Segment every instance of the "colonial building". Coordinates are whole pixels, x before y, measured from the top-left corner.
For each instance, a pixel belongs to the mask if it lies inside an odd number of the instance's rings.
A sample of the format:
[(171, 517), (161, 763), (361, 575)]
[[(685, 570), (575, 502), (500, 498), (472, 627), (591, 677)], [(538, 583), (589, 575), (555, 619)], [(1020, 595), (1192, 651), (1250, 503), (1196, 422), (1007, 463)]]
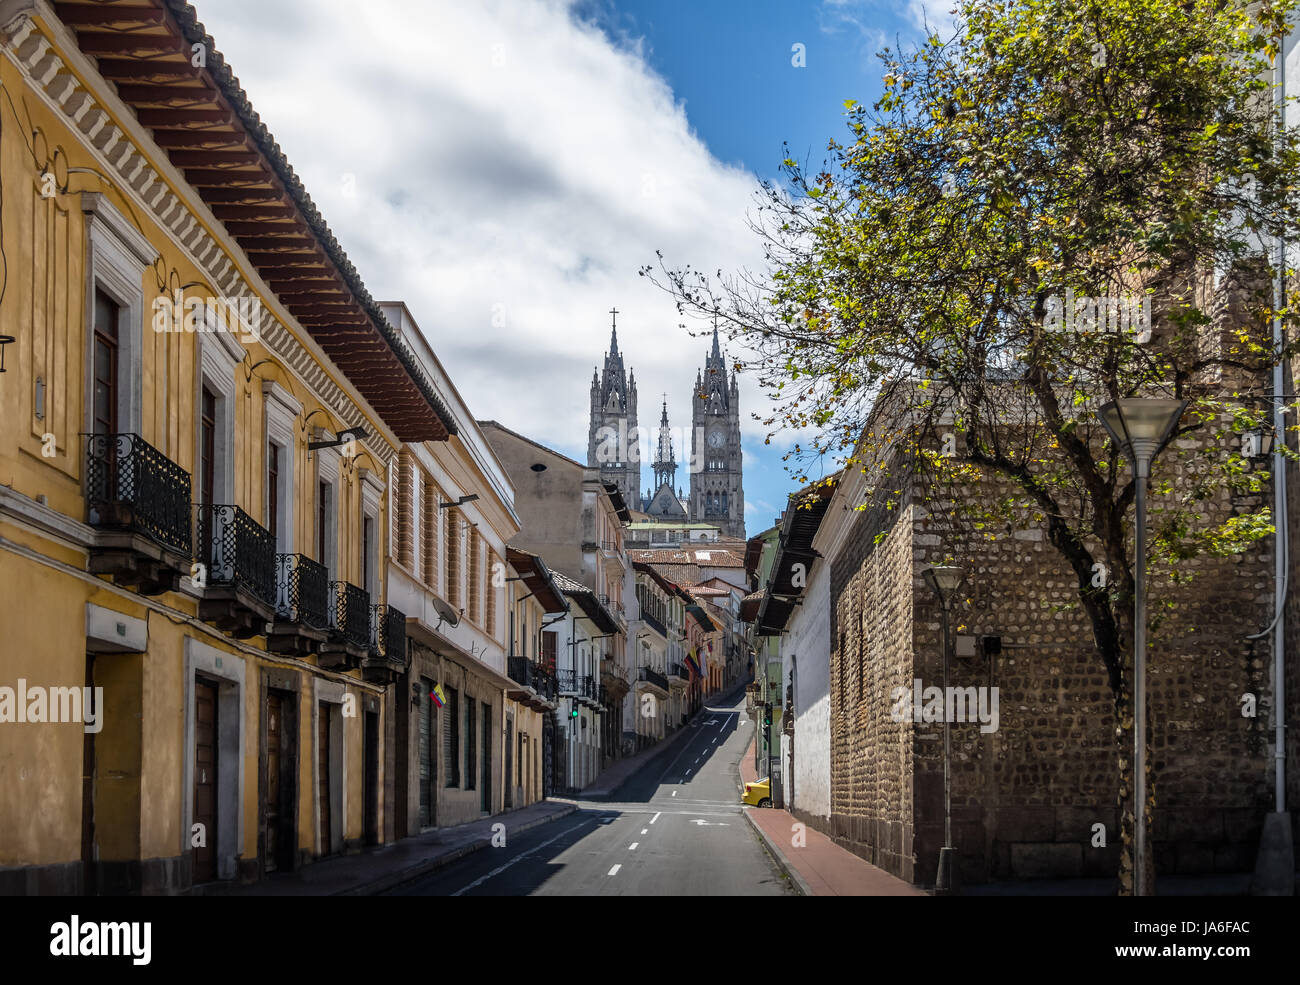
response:
[(0, 81), (26, 118), (0, 134), (6, 274), (0, 321), (9, 334), (0, 397), (0, 588), (11, 601), (0, 621), (5, 644), (0, 687), (61, 695), (59, 707), (31, 703), (22, 722), (0, 710), (0, 889), (7, 892), (178, 893), (205, 883), (248, 880), (386, 839), (392, 823), (388, 749), (391, 681), (407, 667), (406, 616), (388, 598), (389, 467), (401, 446), (446, 443), (459, 427), (410, 348), (376, 305), (190, 7), (172, 0), (109, 5), (18, 0), (2, 6)]
[(528, 634), (536, 628), (535, 611), (517, 606), (506, 546), (519, 529), (512, 482), (405, 305), (393, 302), (381, 306), (390, 323), (398, 329), (424, 374), (444, 396), (456, 432), (449, 441), (403, 443), (390, 473), (393, 554), (388, 570), (388, 594), (407, 616), (411, 659), (392, 696), (390, 774), (394, 788), (394, 834), (398, 838), (524, 806), (541, 797), (543, 717), (554, 704), (521, 688), (509, 672), (509, 658), (522, 655), (519, 619)]
[[(578, 709), (578, 729), (587, 720), (589, 729), (606, 732), (605, 740), (589, 744), (598, 751), (594, 769), (576, 779), (571, 771), (565, 786), (593, 781), (605, 762), (621, 752), (616, 738), (630, 684), (625, 656), (628, 630), (631, 571), (623, 538), (630, 517), (618, 484), (604, 480), (598, 468), (584, 466), (491, 420), (479, 424), (514, 484), (521, 528), (510, 545), (543, 556), (553, 571), (588, 591), (600, 606), (599, 615), (582, 609), (586, 596), (567, 591), (571, 603), (576, 599), (592, 626), (583, 628), (582, 616), (572, 613), (566, 618), (573, 622), (566, 646), (581, 647), (581, 640), (595, 641), (587, 651), (593, 662), (590, 671), (571, 664), (570, 671), (578, 677), (592, 677), (590, 694), (578, 692), (560, 714), (570, 717)], [(584, 696), (604, 711), (600, 725), (583, 717), (580, 707)]]

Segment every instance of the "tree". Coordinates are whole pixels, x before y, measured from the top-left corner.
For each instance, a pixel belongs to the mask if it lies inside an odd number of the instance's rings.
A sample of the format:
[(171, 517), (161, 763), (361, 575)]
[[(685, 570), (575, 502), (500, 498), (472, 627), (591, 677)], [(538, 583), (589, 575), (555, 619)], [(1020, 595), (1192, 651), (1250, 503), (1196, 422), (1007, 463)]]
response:
[[(1127, 518), (1135, 490), (1131, 471), (1095, 420), (1100, 404), (1125, 395), (1164, 395), (1190, 401), (1177, 433), (1192, 440), (1154, 475), (1153, 561), (1174, 579), (1191, 556), (1237, 552), (1274, 532), (1267, 504), (1206, 520), (1201, 508), (1222, 491), (1260, 492), (1269, 474), (1251, 469), (1232, 436), (1272, 424), (1268, 369), (1295, 347), (1272, 345), (1271, 322), (1294, 325), (1269, 248), (1273, 237), (1294, 240), (1300, 218), (1298, 133), (1278, 125), (1270, 74), (1295, 0), (1257, 4), (1201, 0), (963, 0), (954, 39), (932, 36), (916, 51), (883, 50), (884, 94), (871, 109), (847, 102), (849, 141), (829, 143), (830, 161), (816, 173), (787, 158), (781, 184), (764, 183), (751, 225), (764, 242), (767, 270), (710, 276), (691, 268), (647, 267), (641, 272), (672, 294), (682, 315), (719, 319), (748, 355), (738, 361), (772, 396), (768, 441), (785, 432), (812, 434), (786, 457), (798, 481), (808, 481), (810, 463), (829, 457), (890, 477), (902, 453), (929, 499), (953, 500), (968, 531), (996, 521), (1039, 525), (1078, 579), (1078, 595), (1113, 694), (1123, 843), (1132, 842), (1132, 535)], [(1123, 853), (1121, 891), (1132, 891), (1132, 855)], [(991, 495), (971, 496), (971, 484), (983, 481)], [(1111, 574), (1097, 585), (1098, 564)]]

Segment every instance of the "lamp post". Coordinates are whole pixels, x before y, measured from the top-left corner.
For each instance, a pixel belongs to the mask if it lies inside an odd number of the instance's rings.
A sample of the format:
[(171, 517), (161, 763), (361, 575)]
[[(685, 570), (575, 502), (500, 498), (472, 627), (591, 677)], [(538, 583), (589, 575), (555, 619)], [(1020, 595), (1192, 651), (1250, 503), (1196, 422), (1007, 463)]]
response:
[(1145, 883), (1146, 859), (1146, 684), (1145, 680), (1146, 630), (1145, 578), (1146, 574), (1146, 488), (1152, 461), (1169, 439), (1186, 406), (1186, 401), (1158, 398), (1124, 398), (1106, 403), (1100, 408), (1099, 418), (1115, 445), (1122, 450), (1134, 466), (1136, 516), (1134, 630), (1134, 788), (1135, 810), (1134, 865), (1134, 896), (1149, 895)]
[(943, 760), (944, 782), (944, 845), (941, 849), (934, 893), (947, 895), (956, 891), (954, 865), (955, 851), (951, 836), (950, 731), (947, 710), (949, 679), (950, 642), (949, 609), (964, 579), (964, 569), (954, 566), (935, 566), (924, 569), (923, 577), (940, 602), (942, 625), (942, 668), (945, 709), (943, 721), (944, 755)]

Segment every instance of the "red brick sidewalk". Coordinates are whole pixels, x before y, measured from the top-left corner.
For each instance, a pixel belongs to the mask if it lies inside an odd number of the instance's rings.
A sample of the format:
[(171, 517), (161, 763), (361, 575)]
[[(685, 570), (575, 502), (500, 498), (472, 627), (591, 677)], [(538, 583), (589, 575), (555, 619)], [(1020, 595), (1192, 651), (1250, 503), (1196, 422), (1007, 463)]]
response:
[[(806, 896), (922, 896), (928, 895), (842, 848), (818, 831), (797, 821), (787, 810), (744, 807), (744, 813), (776, 860)], [(740, 763), (742, 784), (756, 779), (753, 763), (755, 746), (751, 743)], [(796, 836), (802, 844), (796, 846)]]

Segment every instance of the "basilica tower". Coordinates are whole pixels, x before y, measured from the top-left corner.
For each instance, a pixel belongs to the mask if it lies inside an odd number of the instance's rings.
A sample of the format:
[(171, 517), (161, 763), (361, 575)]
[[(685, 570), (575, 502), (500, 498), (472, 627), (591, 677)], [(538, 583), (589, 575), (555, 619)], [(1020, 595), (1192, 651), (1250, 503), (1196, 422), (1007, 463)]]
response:
[(640, 509), (640, 479), (639, 434), (637, 426), (637, 395), (634, 374), (625, 370), (622, 356), (618, 350), (616, 323), (617, 309), (612, 309), (611, 345), (605, 356), (603, 371), (598, 375), (594, 368), (590, 394), (590, 413), (588, 465), (600, 468), (602, 480), (617, 484), (629, 509)]
[(739, 421), (738, 381), (733, 373), (729, 373), (720, 349), (717, 329), (715, 324), (711, 352), (707, 355), (703, 372), (697, 373), (692, 402), (692, 445), (689, 508), (691, 521), (710, 523), (721, 527), (724, 536), (745, 539), (741, 444)]

